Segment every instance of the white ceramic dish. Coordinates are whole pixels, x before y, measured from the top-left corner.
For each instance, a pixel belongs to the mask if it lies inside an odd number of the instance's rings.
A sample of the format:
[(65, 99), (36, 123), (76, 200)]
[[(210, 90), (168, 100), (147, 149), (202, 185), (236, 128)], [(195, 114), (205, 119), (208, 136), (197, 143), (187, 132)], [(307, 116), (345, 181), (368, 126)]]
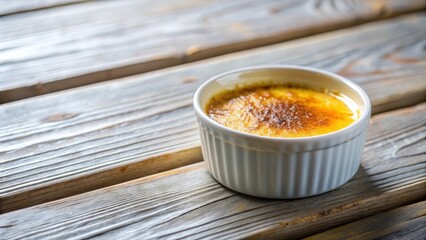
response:
[[(212, 78), (199, 87), (194, 96), (194, 107), (200, 130), (203, 157), (210, 172), (215, 179), (225, 186), (236, 191), (250, 195), (271, 198), (297, 198), (315, 195), (329, 191), (338, 187), (347, 182), (359, 169), (365, 138), (366, 130), (369, 122), (371, 111), (371, 105), (367, 94), (358, 86), (345, 78), (329, 72), (307, 67), (279, 65), (246, 68), (227, 72)], [(230, 90), (241, 84), (249, 85), (260, 81), (274, 83), (297, 83), (316, 88), (324, 88), (342, 93), (349, 97), (359, 106), (360, 118), (347, 127), (332, 133), (310, 137), (292, 138), (277, 138), (254, 135), (233, 130), (213, 121), (205, 112), (205, 106), (210, 98), (216, 94), (225, 90)]]

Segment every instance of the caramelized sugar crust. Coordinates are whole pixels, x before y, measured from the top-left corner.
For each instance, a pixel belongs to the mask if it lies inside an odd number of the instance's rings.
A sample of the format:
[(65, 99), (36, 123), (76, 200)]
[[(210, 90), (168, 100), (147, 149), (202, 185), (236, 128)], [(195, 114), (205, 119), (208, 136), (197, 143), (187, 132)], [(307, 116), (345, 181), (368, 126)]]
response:
[(208, 102), (206, 109), (206, 113), (215, 121), (232, 129), (257, 135), (273, 137), (304, 137), (324, 134), (339, 130), (349, 125), (358, 118), (358, 110), (354, 108), (355, 104), (350, 99), (343, 95), (338, 93), (330, 93), (326, 91), (320, 92), (305, 88), (286, 86), (252, 86), (222, 93), (215, 96)]

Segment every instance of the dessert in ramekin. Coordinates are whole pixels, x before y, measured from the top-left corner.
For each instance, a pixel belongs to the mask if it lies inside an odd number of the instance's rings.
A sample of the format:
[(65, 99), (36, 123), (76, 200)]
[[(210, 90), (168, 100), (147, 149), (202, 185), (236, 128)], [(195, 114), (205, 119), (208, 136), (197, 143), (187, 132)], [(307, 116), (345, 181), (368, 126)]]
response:
[[(315, 195), (337, 188), (349, 180), (357, 171), (360, 165), (366, 131), (371, 113), (371, 105), (367, 94), (358, 86), (345, 78), (329, 72), (307, 67), (279, 65), (244, 68), (227, 72), (209, 79), (196, 92), (194, 98), (194, 108), (200, 129), (202, 152), (208, 169), (214, 178), (225, 186), (236, 191), (250, 195), (271, 198), (297, 198)], [(301, 86), (305, 89), (310, 89), (321, 92), (337, 93), (347, 97), (356, 110), (356, 118), (350, 123), (339, 128), (324, 132), (313, 131), (301, 134), (288, 134), (293, 132), (300, 133), (304, 125), (311, 127), (308, 123), (310, 119), (331, 123), (328, 127), (333, 127), (333, 115), (319, 115), (314, 112), (310, 112), (310, 105), (295, 105), (291, 102), (279, 103), (281, 97), (276, 97), (272, 100), (264, 101), (254, 111), (252, 100), (249, 107), (240, 113), (242, 117), (245, 113), (254, 115), (247, 118), (240, 118), (242, 122), (249, 120), (254, 121), (266, 120), (266, 127), (270, 126), (274, 130), (265, 132), (272, 134), (261, 134), (265, 131), (255, 131), (259, 124), (239, 129), (225, 123), (229, 120), (220, 122), (207, 112), (213, 98), (224, 92), (237, 92), (242, 89), (254, 86)], [(304, 120), (303, 124), (295, 124), (300, 128), (295, 130), (290, 128), (283, 131), (277, 131), (286, 124), (290, 126), (289, 122), (279, 118), (292, 116), (292, 120)], [(271, 110), (279, 109), (280, 113), (270, 117)], [(303, 115), (290, 112), (298, 109), (304, 109)], [(227, 111), (238, 108), (232, 105)], [(262, 107), (268, 108), (262, 112)]]

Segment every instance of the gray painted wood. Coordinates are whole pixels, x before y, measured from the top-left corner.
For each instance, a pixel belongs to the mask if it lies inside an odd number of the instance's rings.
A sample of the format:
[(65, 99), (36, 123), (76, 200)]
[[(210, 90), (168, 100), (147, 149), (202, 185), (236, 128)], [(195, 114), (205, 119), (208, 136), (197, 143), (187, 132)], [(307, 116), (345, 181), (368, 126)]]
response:
[(11, 103), (0, 106), (0, 174), (3, 178), (0, 182), (0, 210), (4, 212), (29, 206), (126, 181), (191, 163), (201, 161), (198, 132), (192, 109), (192, 96), (196, 88), (209, 77), (234, 68), (260, 64), (275, 63), (299, 64), (317, 67), (340, 73), (359, 83), (368, 93), (372, 101), (374, 111), (378, 112), (424, 101), (426, 94), (426, 57), (425, 53), (426, 15), (419, 14), (308, 38), (230, 55), (150, 73)]
[(295, 200), (270, 200), (246, 196), (224, 188), (211, 177), (202, 163), (192, 165), (171, 171), (48, 203), (0, 215), (0, 235), (7, 239), (82, 239), (86, 238), (105, 239), (176, 239), (180, 238), (201, 239), (228, 239), (232, 238), (289, 239), (307, 236), (387, 210), (415, 202), (425, 197), (426, 179), (426, 104), (373, 116), (369, 129), (361, 168), (349, 182), (336, 190), (318, 196)]
[(0, 0), (0, 16), (10, 15), (13, 14), (31, 11), (61, 6), (87, 1), (89, 0), (34, 0), (30, 1), (26, 0)]
[(0, 102), (6, 102), (46, 93), (162, 68), (235, 51), (273, 43), (382, 18), (424, 9), (426, 5), (425, 0), (343, 0), (307, 1), (291, 0), (284, 1), (268, 0), (263, 1), (249, 0), (236, 1), (220, 0), (203, 1), (173, 0), (117, 0), (113, 1), (97, 1), (31, 12), (3, 17), (0, 26)]
[(358, 221), (333, 229), (327, 231), (307, 238), (307, 240), (338, 239), (358, 240), (379, 239), (411, 239), (413, 240), (424, 239), (426, 235), (426, 201), (420, 202), (384, 212)]

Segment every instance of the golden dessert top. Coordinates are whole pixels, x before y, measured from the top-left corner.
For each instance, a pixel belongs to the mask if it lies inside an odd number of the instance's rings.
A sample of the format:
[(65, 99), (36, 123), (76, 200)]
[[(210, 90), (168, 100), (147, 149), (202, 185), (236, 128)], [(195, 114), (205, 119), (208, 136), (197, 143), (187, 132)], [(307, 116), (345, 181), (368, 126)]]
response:
[(306, 88), (287, 86), (276, 85), (272, 86), (256, 86), (237, 88), (236, 90), (220, 93), (214, 96), (208, 103), (205, 110), (209, 117), (221, 124), (232, 129), (239, 131), (257, 135), (273, 137), (303, 137), (319, 135), (329, 133), (344, 128), (352, 123), (358, 118), (359, 112), (354, 102), (349, 98), (339, 93), (325, 91), (317, 91)]

